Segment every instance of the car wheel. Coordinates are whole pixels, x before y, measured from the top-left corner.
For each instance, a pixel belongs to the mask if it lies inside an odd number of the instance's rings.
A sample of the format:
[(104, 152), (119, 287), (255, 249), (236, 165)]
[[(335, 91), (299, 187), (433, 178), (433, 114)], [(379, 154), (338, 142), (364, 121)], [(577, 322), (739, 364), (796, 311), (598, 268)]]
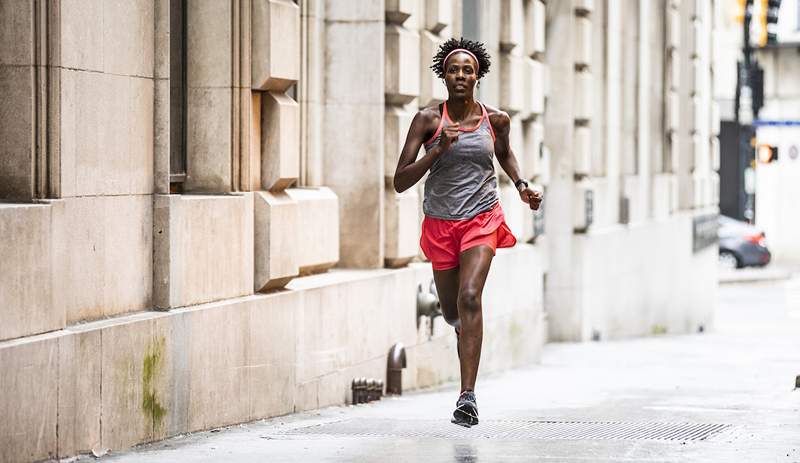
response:
[(741, 266), (738, 259), (735, 254), (729, 251), (720, 251), (718, 261), (721, 268), (728, 270), (732, 270), (740, 267)]

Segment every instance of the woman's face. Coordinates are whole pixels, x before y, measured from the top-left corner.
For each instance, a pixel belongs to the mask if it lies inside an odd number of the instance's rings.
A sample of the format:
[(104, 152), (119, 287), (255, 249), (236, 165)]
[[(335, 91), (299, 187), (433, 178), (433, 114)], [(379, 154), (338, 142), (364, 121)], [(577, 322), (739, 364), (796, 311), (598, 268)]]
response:
[(448, 92), (451, 97), (465, 97), (473, 95), (473, 91), (477, 81), (477, 64), (473, 58), (468, 54), (463, 52), (457, 52), (448, 58), (445, 64), (445, 82)]

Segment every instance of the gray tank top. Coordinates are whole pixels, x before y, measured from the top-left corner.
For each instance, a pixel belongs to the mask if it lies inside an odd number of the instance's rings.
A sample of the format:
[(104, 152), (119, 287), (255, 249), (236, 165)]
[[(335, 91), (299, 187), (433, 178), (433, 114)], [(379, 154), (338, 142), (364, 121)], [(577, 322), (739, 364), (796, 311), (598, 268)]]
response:
[[(450, 146), (448, 151), (439, 156), (432, 166), (424, 186), (423, 210), (426, 216), (447, 220), (460, 220), (469, 219), (492, 208), (498, 200), (497, 185), (493, 160), (494, 154), (494, 135), (485, 106), (481, 103), (482, 116), (477, 126), (470, 128), (461, 128), (457, 141)], [(447, 106), (444, 102), (440, 124), (433, 137), (424, 144), (426, 151), (433, 149), (438, 143), (444, 128), (452, 124), (447, 112)]]

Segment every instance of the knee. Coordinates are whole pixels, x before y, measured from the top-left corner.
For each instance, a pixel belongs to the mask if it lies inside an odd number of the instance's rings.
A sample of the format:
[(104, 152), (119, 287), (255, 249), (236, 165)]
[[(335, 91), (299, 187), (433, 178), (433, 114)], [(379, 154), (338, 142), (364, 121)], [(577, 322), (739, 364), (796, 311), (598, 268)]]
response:
[(460, 290), (458, 298), (458, 303), (460, 309), (469, 313), (480, 313), (481, 307), (481, 293), (477, 288), (471, 287), (465, 287)]

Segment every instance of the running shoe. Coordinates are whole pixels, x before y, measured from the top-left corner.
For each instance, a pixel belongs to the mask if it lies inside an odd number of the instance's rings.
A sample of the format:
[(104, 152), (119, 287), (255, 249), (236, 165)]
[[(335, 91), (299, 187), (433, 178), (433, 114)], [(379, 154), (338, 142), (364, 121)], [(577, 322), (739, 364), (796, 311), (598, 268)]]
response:
[(464, 391), (461, 394), (456, 404), (456, 408), (453, 415), (452, 423), (469, 428), (470, 427), (478, 424), (479, 420), (476, 398), (473, 391)]

